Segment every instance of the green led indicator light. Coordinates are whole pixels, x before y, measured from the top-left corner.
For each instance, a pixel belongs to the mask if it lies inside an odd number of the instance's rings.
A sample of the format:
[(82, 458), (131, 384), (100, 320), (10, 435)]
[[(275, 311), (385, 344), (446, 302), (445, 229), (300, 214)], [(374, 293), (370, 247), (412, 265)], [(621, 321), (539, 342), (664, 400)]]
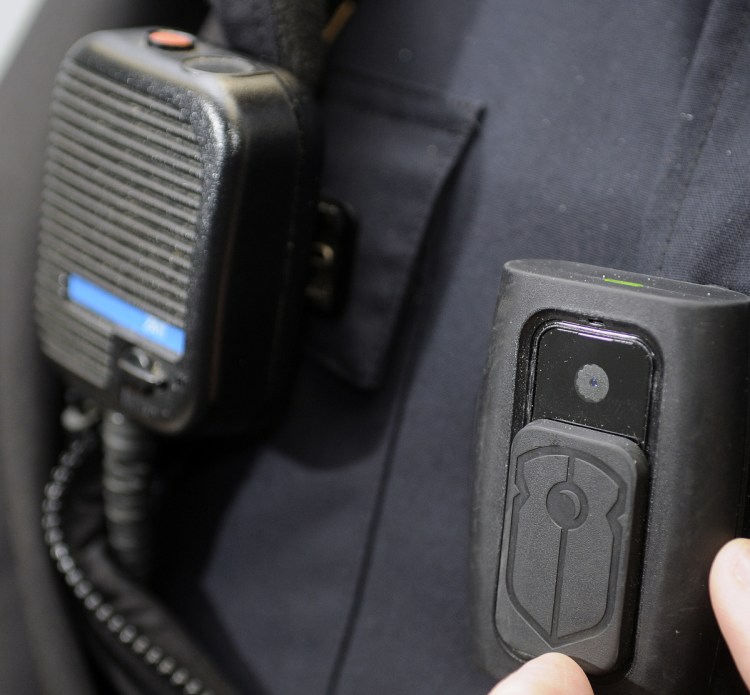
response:
[(604, 277), (604, 281), (609, 283), (621, 285), (631, 287), (635, 287), (639, 288), (644, 286), (643, 284), (634, 282)]

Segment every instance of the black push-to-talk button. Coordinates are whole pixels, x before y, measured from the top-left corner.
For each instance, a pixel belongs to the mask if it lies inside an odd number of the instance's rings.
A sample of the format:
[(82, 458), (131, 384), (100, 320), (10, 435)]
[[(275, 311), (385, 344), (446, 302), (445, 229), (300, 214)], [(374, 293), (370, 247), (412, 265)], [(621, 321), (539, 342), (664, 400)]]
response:
[(498, 633), (510, 651), (524, 658), (555, 650), (575, 658), (590, 675), (615, 671), (626, 655), (634, 616), (633, 582), (643, 511), (642, 501), (647, 459), (639, 447), (628, 439), (577, 426), (541, 419), (527, 425), (516, 435), (511, 450), (495, 619)]

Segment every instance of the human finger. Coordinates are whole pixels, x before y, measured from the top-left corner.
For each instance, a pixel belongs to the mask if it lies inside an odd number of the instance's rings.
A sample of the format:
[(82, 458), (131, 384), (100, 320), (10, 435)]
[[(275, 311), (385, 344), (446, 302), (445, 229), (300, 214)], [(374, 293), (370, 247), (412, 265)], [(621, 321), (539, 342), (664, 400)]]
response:
[(711, 600), (719, 625), (740, 673), (746, 685), (750, 686), (750, 539), (735, 539), (724, 546), (713, 562), (709, 582)]
[(593, 691), (583, 670), (570, 658), (558, 653), (548, 653), (530, 661), (498, 684), (489, 695), (593, 695)]

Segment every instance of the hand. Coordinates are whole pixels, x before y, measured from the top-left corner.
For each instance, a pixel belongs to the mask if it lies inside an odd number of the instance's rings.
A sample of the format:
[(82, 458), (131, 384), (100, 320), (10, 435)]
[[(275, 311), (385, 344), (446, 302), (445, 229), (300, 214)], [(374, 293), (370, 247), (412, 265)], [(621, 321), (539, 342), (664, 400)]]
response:
[(570, 658), (558, 653), (548, 653), (530, 661), (502, 681), (493, 689), (489, 695), (593, 695), (593, 691), (582, 669)]
[[(736, 539), (724, 546), (715, 559), (711, 571), (709, 583), (711, 600), (719, 625), (746, 685), (750, 688), (750, 539)], [(585, 675), (578, 665), (567, 657), (554, 653), (549, 653), (532, 660), (498, 684), (489, 695), (594, 695)]]
[(744, 682), (750, 688), (750, 539), (736, 539), (724, 546), (715, 559), (710, 574), (709, 585), (712, 604), (720, 627)]

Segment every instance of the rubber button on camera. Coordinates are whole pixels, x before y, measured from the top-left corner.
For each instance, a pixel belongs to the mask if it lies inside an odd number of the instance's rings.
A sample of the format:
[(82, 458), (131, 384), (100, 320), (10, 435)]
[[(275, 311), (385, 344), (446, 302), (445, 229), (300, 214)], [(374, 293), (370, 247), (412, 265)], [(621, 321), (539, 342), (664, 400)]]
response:
[(149, 31), (148, 40), (149, 44), (154, 47), (165, 50), (189, 50), (194, 48), (196, 41), (195, 37), (188, 33), (174, 30), (162, 29)]
[(638, 446), (626, 438), (549, 420), (532, 421), (515, 436), (511, 452), (495, 619), (498, 633), (509, 648), (520, 656), (536, 656), (552, 649), (574, 657), (590, 675), (611, 672), (622, 663), (632, 632), (632, 584), (642, 521), (641, 492), (646, 469), (646, 458)]

